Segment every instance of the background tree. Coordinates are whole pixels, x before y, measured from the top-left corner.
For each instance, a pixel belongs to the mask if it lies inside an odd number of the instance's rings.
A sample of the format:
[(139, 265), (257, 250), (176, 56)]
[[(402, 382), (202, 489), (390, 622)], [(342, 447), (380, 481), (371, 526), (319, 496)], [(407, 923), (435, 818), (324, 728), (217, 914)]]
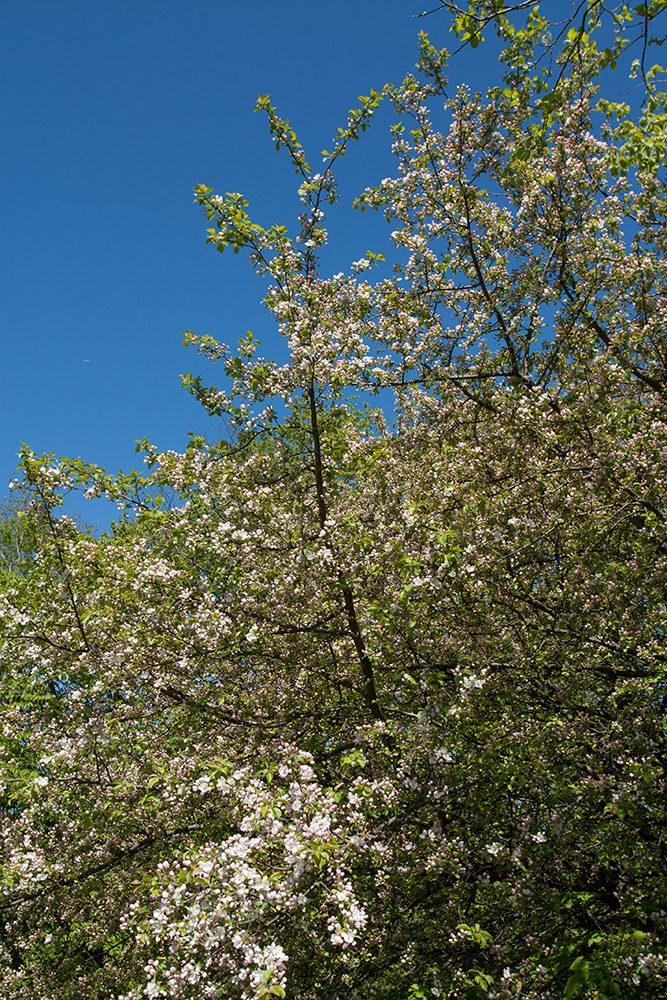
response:
[(0, 572), (4, 581), (8, 582), (12, 577), (25, 575), (32, 565), (35, 543), (35, 539), (30, 529), (30, 519), (26, 517), (20, 503), (9, 499), (0, 500)]

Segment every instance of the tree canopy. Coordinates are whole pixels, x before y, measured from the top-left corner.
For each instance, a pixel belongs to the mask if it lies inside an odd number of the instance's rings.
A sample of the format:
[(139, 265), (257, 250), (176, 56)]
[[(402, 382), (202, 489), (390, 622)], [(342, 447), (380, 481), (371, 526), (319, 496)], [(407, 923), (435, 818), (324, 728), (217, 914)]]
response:
[[(213, 248), (245, 252), (267, 283), (266, 302), (290, 348), (285, 365), (263, 357), (251, 333), (234, 349), (188, 330), (183, 339), (222, 372), (222, 389), (190, 372), (183, 384), (228, 430), (218, 442), (192, 437), (186, 451), (162, 453), (143, 441), (148, 473), (108, 476), (102, 468), (25, 451), (22, 520), (33, 553), (2, 577), (0, 604), (2, 831), (0, 898), (0, 993), (9, 1000), (184, 998), (418, 1000), (425, 998), (655, 998), (667, 993), (666, 701), (667, 269), (666, 111), (660, 70), (646, 61), (665, 3), (610, 8), (588, 1), (561, 32), (534, 6), (484, 1), (460, 10), (445, 2), (460, 42), (478, 45), (491, 24), (503, 38), (502, 79), (484, 95), (447, 81), (447, 56), (422, 35), (417, 73), (360, 99), (315, 173), (290, 123), (261, 95), (272, 139), (295, 166), (303, 208), (295, 232), (254, 222), (242, 195), (195, 187)], [(391, 242), (330, 277), (318, 265), (338, 162), (368, 127), (381, 100), (393, 104), (395, 173), (359, 195), (358, 208), (386, 214)], [(106, 496), (125, 511), (111, 531), (95, 538), (61, 512), (70, 489)], [(613, 96), (620, 73), (635, 79), (640, 97), (625, 104)]]

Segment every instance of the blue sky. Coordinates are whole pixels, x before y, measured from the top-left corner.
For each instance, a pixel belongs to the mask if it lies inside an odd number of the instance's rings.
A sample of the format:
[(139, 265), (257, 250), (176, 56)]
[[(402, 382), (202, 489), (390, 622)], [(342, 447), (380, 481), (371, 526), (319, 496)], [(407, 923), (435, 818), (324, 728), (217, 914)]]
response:
[[(188, 432), (207, 433), (212, 425), (179, 384), (178, 373), (203, 366), (198, 356), (182, 347), (180, 333), (187, 328), (232, 343), (252, 328), (268, 357), (281, 349), (262, 302), (263, 286), (242, 255), (218, 254), (205, 244), (206, 221), (192, 199), (192, 186), (204, 182), (219, 192), (242, 191), (259, 223), (292, 225), (299, 207), (293, 171), (269, 140), (265, 116), (252, 114), (258, 92), (269, 92), (280, 113), (291, 119), (312, 163), (361, 94), (402, 78), (415, 64), (418, 30), (427, 29), (435, 45), (453, 42), (444, 14), (415, 19), (425, 0), (340, 0), (334, 5), (288, 0), (283, 4), (166, 0), (114, 0), (93, 4), (79, 0), (25, 0), (3, 6), (1, 51), (6, 108), (3, 126), (1, 308), (3, 359), (0, 398), (0, 496), (14, 472), (21, 440), (36, 451), (76, 456), (114, 471), (136, 467), (135, 438), (146, 437), (162, 449), (183, 450)], [(368, 249), (382, 249), (386, 224), (376, 216), (350, 212), (353, 196), (393, 170), (387, 130), (390, 118), (380, 116), (376, 127), (352, 149), (339, 175), (344, 205), (331, 213), (329, 261), (333, 270), (345, 269)], [(455, 61), (451, 79), (482, 87), (494, 66), (490, 50), (484, 46)], [(106, 525), (116, 509), (79, 506), (88, 519)]]

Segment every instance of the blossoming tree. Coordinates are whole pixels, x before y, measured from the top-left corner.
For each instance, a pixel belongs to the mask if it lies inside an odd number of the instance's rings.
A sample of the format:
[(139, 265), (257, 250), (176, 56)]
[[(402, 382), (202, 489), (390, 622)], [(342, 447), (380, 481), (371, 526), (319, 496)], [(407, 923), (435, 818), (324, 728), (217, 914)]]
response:
[[(296, 234), (254, 223), (241, 196), (196, 187), (214, 248), (244, 250), (267, 281), (267, 303), (290, 347), (284, 366), (261, 357), (251, 334), (235, 350), (189, 331), (184, 339), (225, 373), (223, 390), (188, 374), (183, 383), (231, 432), (218, 443), (193, 438), (184, 453), (159, 453), (144, 441), (148, 475), (108, 476), (100, 468), (25, 454), (24, 519), (37, 551), (5, 581), (0, 601), (2, 676), (2, 873), (0, 903), (0, 994), (10, 1000), (185, 998), (476, 998), (664, 997), (667, 988), (665, 803), (667, 420), (665, 106), (653, 72), (646, 73), (646, 101), (638, 116), (597, 92), (628, 41), (627, 26), (657, 18), (661, 4), (615, 14), (618, 31), (604, 49), (596, 45), (599, 3), (559, 43), (552, 74), (537, 63), (548, 25), (537, 10), (518, 28), (496, 4), (473, 4), (454, 24), (464, 42), (485, 10), (505, 40), (505, 80), (485, 96), (447, 85), (445, 57), (422, 38), (419, 75), (362, 99), (314, 174), (289, 123), (261, 96), (273, 138), (298, 172), (303, 209)], [(326, 206), (336, 201), (334, 169), (383, 99), (394, 103), (397, 174), (359, 196), (359, 208), (383, 211), (393, 226), (394, 271), (370, 280), (383, 255), (370, 252), (347, 273), (324, 277), (317, 266)], [(61, 515), (62, 497), (72, 487), (107, 496), (130, 513), (99, 539)], [(392, 390), (396, 420), (364, 403)]]

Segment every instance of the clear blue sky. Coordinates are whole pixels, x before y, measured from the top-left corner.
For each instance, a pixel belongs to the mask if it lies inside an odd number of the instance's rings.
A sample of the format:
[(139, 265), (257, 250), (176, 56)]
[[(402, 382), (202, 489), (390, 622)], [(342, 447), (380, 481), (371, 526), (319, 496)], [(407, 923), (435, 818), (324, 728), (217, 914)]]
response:
[[(208, 432), (207, 417), (181, 387), (176, 374), (203, 365), (195, 353), (181, 347), (180, 332), (188, 328), (233, 343), (249, 329), (259, 336), (265, 356), (281, 349), (262, 303), (263, 287), (242, 256), (220, 255), (204, 244), (206, 223), (190, 192), (195, 183), (245, 194), (259, 222), (293, 224), (298, 207), (294, 172), (269, 141), (265, 117), (251, 114), (258, 92), (269, 92), (280, 113), (292, 121), (312, 163), (361, 94), (399, 80), (416, 62), (418, 30), (426, 28), (435, 44), (453, 42), (444, 14), (415, 21), (426, 0), (338, 0), (335, 4), (258, 0), (251, 3), (169, 0), (59, 0), (24, 0), (5, 5), (0, 20), (5, 102), (2, 163), (2, 362), (0, 458), (0, 497), (15, 468), (21, 440), (37, 451), (82, 457), (113, 471), (135, 467), (134, 439), (146, 437), (161, 448), (183, 449), (189, 431)], [(354, 147), (340, 175), (344, 203), (393, 170), (385, 117)], [(367, 249), (381, 249), (385, 223), (373, 215), (356, 216), (346, 207), (332, 211), (329, 261), (333, 270), (345, 269)], [(483, 87), (494, 63), (489, 49), (484, 46), (456, 61), (452, 79)], [(85, 515), (104, 526), (116, 510), (96, 507)]]

